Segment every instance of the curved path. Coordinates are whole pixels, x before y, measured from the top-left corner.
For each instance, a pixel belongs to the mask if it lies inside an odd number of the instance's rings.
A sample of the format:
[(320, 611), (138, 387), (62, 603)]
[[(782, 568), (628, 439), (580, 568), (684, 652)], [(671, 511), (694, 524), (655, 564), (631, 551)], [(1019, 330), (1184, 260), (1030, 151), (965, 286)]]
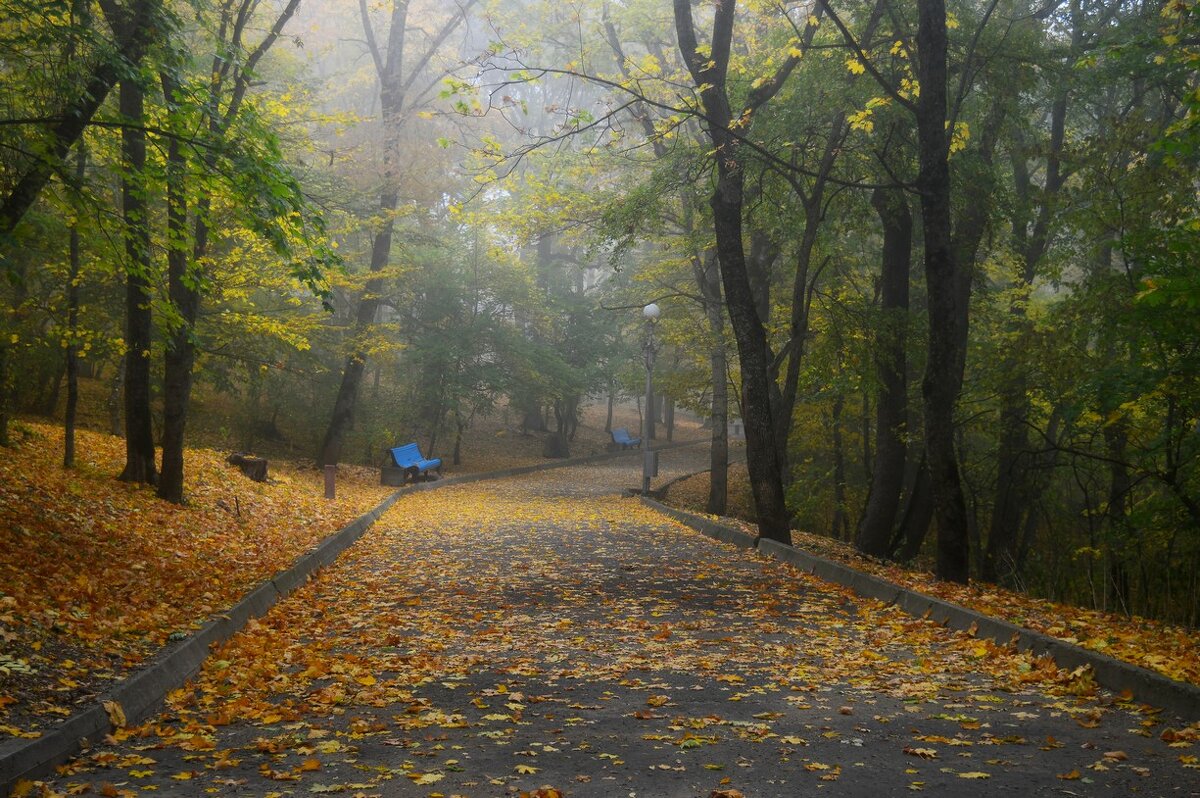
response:
[[(404, 498), (341, 559), (213, 655), (195, 685), (172, 696), (169, 712), (76, 761), (50, 787), (64, 793), (90, 783), (94, 795), (219, 795), (506, 796), (551, 787), (570, 797), (706, 797), (715, 791), (752, 796), (898, 796), (921, 790), (942, 795), (1199, 795), (1198, 742), (1096, 692), (1082, 676), (905, 615), (746, 552), (715, 543), (619, 495), (638, 481), (637, 463), (622, 461), (416, 493)], [(664, 452), (664, 478), (702, 466), (703, 451)]]

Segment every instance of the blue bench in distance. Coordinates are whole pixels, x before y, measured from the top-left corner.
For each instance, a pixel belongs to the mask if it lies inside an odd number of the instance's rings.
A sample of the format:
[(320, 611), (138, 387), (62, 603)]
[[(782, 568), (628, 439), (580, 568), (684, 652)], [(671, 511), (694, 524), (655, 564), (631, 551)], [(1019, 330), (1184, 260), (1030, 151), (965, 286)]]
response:
[(623, 428), (616, 428), (611, 431), (613, 443), (622, 449), (626, 449), (632, 447), (640, 447), (641, 439), (631, 437), (627, 429)]
[(431, 478), (431, 472), (438, 474), (432, 478), (440, 477), (441, 458), (426, 459), (421, 453), (416, 442), (389, 449), (390, 465), (385, 465), (381, 470), (381, 484), (395, 486), (403, 485), (407, 481), (417, 481), (420, 477)]

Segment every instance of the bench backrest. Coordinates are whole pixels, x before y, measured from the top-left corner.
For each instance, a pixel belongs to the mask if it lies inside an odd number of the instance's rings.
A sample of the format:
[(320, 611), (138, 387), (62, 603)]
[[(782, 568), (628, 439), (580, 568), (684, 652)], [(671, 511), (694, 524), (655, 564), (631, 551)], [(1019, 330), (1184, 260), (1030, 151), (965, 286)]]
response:
[(402, 446), (393, 448), (389, 451), (395, 465), (403, 467), (424, 460), (417, 443), (412, 443)]

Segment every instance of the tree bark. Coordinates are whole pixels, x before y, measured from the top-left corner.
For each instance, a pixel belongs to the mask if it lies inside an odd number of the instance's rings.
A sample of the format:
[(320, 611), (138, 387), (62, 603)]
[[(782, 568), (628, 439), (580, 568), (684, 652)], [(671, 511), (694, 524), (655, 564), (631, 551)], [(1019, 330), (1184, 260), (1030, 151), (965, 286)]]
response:
[(696, 276), (703, 298), (704, 311), (708, 322), (710, 343), (711, 403), (710, 485), (706, 505), (706, 512), (723, 516), (727, 508), (728, 478), (728, 415), (729, 407), (726, 339), (718, 260), (711, 251), (703, 257), (695, 259)]
[[(69, 269), (66, 289), (67, 321), (66, 375), (67, 396), (64, 414), (64, 437), (63, 468), (73, 468), (75, 459), (75, 435), (79, 392), (78, 388), (79, 350), (77, 338), (80, 301), (81, 239), (78, 215), (71, 224), (69, 247)], [(81, 187), (85, 178), (87, 159), (87, 150), (81, 138), (77, 151), (75, 178), (77, 186)]]
[(109, 389), (109, 394), (106, 402), (109, 418), (109, 431), (112, 436), (117, 437), (122, 435), (122, 402), (126, 363), (126, 357), (120, 357), (117, 362)]
[(923, 452), (913, 476), (913, 484), (909, 491), (897, 529), (892, 547), (896, 561), (907, 562), (915, 558), (920, 552), (933, 519), (934, 509), (929, 473), (927, 467), (925, 454)]
[(0, 446), (7, 447), (11, 444), (9, 431), (11, 412), (10, 367), (11, 347), (0, 343)]
[(146, 160), (146, 133), (141, 127), (144, 117), (143, 91), (134, 78), (120, 83), (120, 114), (132, 125), (122, 128), (122, 154), (125, 172), (122, 177), (122, 200), (126, 261), (126, 364), (124, 384), (124, 406), (126, 453), (126, 465), (118, 478), (123, 481), (155, 484), (157, 480), (151, 413), (151, 380), (152, 296), (150, 238), (144, 172)]
[(875, 364), (879, 387), (876, 403), (876, 440), (874, 464), (866, 509), (857, 531), (856, 547), (863, 553), (883, 557), (889, 554), (903, 485), (907, 450), (907, 326), (912, 240), (912, 217), (902, 191), (877, 189), (872, 194), (872, 203), (882, 223), (884, 235), (880, 286), (881, 322), (875, 342)]
[(924, 240), (924, 260), (928, 297), (929, 332), (928, 355), (923, 391), (927, 461), (938, 533), (936, 576), (941, 579), (965, 584), (969, 578), (969, 527), (954, 438), (954, 413), (962, 382), (961, 364), (964, 359), (967, 321), (960, 296), (962, 279), (951, 240), (951, 190), (948, 160), (949, 136), (947, 129), (947, 32), (944, 0), (922, 0), (918, 4), (918, 78), (921, 89), (916, 105), (919, 163), (918, 185), (920, 194)]
[(1133, 483), (1124, 460), (1128, 437), (1128, 421), (1123, 417), (1112, 423), (1105, 424), (1103, 433), (1106, 451), (1109, 457), (1109, 487), (1105, 519), (1107, 528), (1106, 551), (1108, 563), (1108, 589), (1105, 594), (1113, 596), (1113, 604), (1104, 609), (1116, 609), (1128, 615), (1133, 611), (1129, 572), (1126, 566), (1127, 551), (1131, 536), (1127, 518), (1129, 498)]
[[(680, 50), (697, 86), (704, 87), (700, 97), (706, 111), (708, 132), (714, 146), (717, 171), (717, 187), (711, 198), (717, 252), (726, 301), (739, 353), (743, 387), (749, 477), (761, 536), (786, 543), (792, 541), (782, 482), (782, 473), (775, 443), (775, 423), (772, 415), (767, 338), (748, 277), (742, 234), (742, 215), (744, 199), (744, 178), (739, 142), (729, 129), (733, 119), (725, 86), (736, 6), (733, 0), (716, 5), (710, 56), (699, 55), (689, 0), (674, 0), (674, 12)], [(760, 94), (759, 105), (770, 96)]]
[(845, 456), (842, 429), (842, 422), (845, 400), (844, 394), (839, 393), (834, 398), (831, 414), (831, 430), (834, 460), (832, 476), (834, 500), (834, 512), (830, 533), (835, 539), (844, 540), (849, 539), (849, 525), (846, 500)]
[[(189, 258), (187, 248), (187, 210), (185, 184), (187, 165), (178, 139), (172, 138), (168, 143), (166, 174), (168, 293), (178, 315), (175, 328), (170, 332), (164, 355), (164, 416), (162, 446), (162, 469), (157, 495), (164, 500), (182, 504), (184, 500), (184, 440), (195, 355), (194, 330), (200, 299), (197, 276), (189, 274)], [(168, 108), (174, 111), (175, 84), (165, 73), (161, 81)]]

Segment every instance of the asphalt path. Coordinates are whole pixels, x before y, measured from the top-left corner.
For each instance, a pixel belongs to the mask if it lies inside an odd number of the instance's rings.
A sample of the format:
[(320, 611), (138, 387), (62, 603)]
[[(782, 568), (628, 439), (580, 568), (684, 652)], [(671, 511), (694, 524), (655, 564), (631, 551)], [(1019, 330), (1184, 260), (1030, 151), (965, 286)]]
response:
[[(503, 796), (533, 794), (606, 798), (735, 796), (1064, 795), (1200, 796), (1199, 743), (1188, 730), (1167, 728), (1153, 713), (1096, 690), (1085, 673), (1065, 673), (1045, 661), (923, 621), (732, 546), (718, 544), (620, 495), (622, 488), (638, 485), (640, 462), (619, 461), (413, 494), (404, 498), (340, 560), (215, 652), (194, 684), (173, 694), (163, 715), (85, 753), (48, 786), (59, 793), (194, 796)], [(703, 467), (703, 450), (664, 452), (660, 481)]]

